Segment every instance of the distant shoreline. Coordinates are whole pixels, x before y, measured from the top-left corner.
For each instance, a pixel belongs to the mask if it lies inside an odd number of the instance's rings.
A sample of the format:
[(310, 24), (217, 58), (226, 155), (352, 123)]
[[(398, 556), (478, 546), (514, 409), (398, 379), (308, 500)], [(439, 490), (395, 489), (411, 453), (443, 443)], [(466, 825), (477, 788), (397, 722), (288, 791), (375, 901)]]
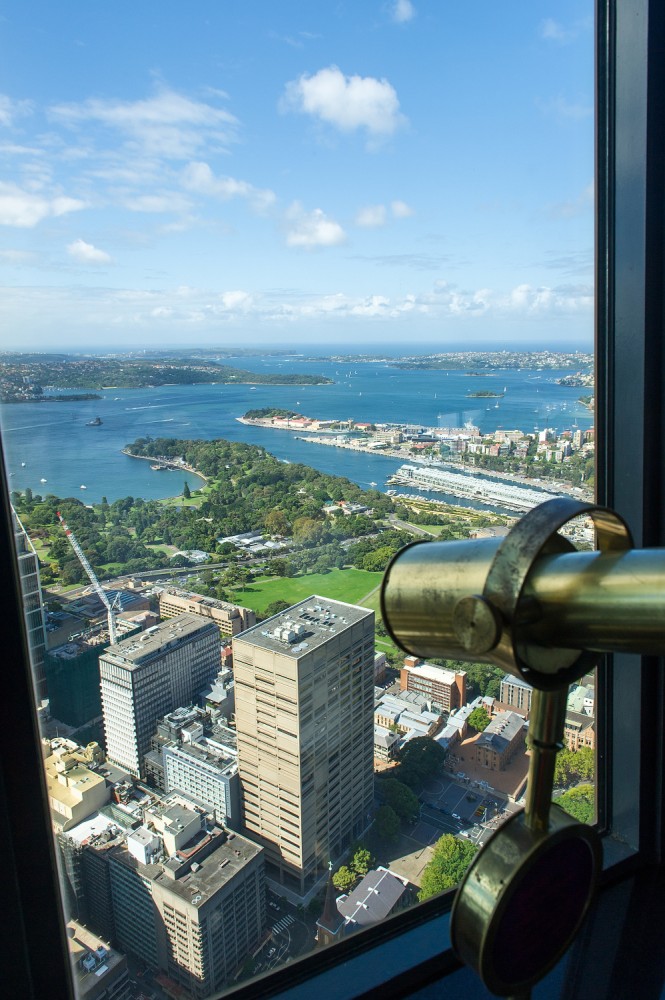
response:
[(5, 405), (50, 402), (82, 402), (102, 399), (103, 397), (95, 393), (86, 393), (84, 394), (65, 394), (57, 396), (40, 396), (16, 398), (3, 398), (0, 402)]

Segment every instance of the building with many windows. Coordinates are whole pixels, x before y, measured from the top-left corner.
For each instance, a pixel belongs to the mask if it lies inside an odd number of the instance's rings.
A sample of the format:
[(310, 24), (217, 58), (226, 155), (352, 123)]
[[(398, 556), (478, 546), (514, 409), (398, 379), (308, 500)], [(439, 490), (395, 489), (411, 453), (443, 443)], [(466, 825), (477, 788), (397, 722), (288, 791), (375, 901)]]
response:
[(594, 718), (586, 714), (568, 710), (565, 715), (564, 730), (564, 741), (566, 748), (574, 752), (584, 747), (595, 749), (595, 725)]
[(253, 610), (191, 592), (173, 588), (161, 591), (159, 598), (159, 611), (163, 619), (184, 614), (194, 614), (214, 621), (223, 637), (232, 637), (256, 624), (256, 616)]
[(501, 682), (500, 691), (500, 701), (501, 703), (521, 710), (528, 714), (530, 711), (533, 692), (533, 688), (520, 678), (506, 674)]
[(407, 656), (400, 672), (400, 689), (422, 695), (436, 708), (448, 713), (466, 704), (466, 671), (454, 671), (435, 665), (423, 663), (414, 656)]
[(240, 788), (236, 753), (232, 754), (215, 740), (213, 736), (208, 737), (201, 734), (198, 738), (165, 746), (162, 752), (166, 791), (180, 790), (212, 811), (217, 821), (236, 828), (240, 822)]
[(245, 831), (265, 848), (269, 876), (300, 896), (307, 894), (332, 859), (336, 859), (368, 825), (373, 796), (374, 613), (366, 609), (313, 595), (234, 639), (234, 665), (236, 685), (236, 724)]
[(144, 775), (143, 755), (150, 749), (150, 742), (158, 719), (179, 706), (189, 704), (201, 690), (208, 686), (216, 675), (220, 665), (220, 635), (216, 625), (197, 616), (185, 614), (107, 648), (100, 658), (101, 697), (108, 759), (135, 775)]
[(222, 989), (260, 941), (264, 929), (266, 916), (263, 850), (244, 837), (215, 828), (202, 828), (166, 860), (162, 853), (166, 842), (157, 834), (143, 826), (107, 853), (117, 941), (121, 949), (142, 959), (154, 969), (160, 969), (193, 1000), (201, 1000)]
[(11, 510), (15, 548), (28, 644), (34, 682), (38, 696), (43, 697), (47, 694), (44, 672), (44, 658), (46, 643), (43, 600), (39, 572), (39, 561), (35, 550), (13, 506)]

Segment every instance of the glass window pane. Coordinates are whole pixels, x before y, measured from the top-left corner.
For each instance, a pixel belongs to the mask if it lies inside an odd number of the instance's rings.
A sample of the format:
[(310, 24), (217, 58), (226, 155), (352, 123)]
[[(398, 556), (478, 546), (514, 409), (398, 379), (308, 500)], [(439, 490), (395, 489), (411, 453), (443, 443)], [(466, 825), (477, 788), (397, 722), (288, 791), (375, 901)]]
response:
[[(455, 884), (478, 847), (521, 805), (528, 761), (524, 743), (530, 690), (492, 665), (410, 656), (395, 645), (381, 616), (379, 585), (389, 558), (410, 540), (500, 539), (526, 508), (561, 492), (592, 499), (594, 486), (592, 6), (570, 0), (552, 14), (543, 4), (434, 6), (405, 1), (322, 10), (293, 0), (282, 4), (202, 4), (192, 13), (148, 3), (122, 19), (87, 10), (72, 30), (48, 3), (13, 11), (3, 72), (6, 179), (0, 206), (10, 290), (5, 301), (1, 417), (46, 773), (77, 976), (106, 975), (124, 989), (172, 990), (200, 998), (362, 930)], [(593, 781), (595, 689), (592, 675), (571, 689), (557, 789), (591, 818), (596, 800), (578, 787)], [(590, 530), (581, 527), (575, 541), (591, 546)]]

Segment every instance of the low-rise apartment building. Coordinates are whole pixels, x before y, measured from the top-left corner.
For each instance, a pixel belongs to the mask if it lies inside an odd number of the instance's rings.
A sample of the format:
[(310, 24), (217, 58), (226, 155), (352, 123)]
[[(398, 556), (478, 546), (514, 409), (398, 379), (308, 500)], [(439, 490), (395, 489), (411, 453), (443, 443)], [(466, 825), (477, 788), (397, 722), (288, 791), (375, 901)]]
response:
[(198, 615), (212, 620), (218, 627), (221, 635), (232, 637), (256, 624), (256, 616), (253, 610), (184, 590), (169, 588), (159, 594), (159, 611), (163, 619), (180, 615), (185, 613)]
[(447, 713), (453, 711), (466, 703), (466, 672), (449, 670), (435, 665), (420, 662), (416, 657), (410, 656), (405, 658), (400, 674), (400, 689), (419, 694), (431, 702), (433, 707)]

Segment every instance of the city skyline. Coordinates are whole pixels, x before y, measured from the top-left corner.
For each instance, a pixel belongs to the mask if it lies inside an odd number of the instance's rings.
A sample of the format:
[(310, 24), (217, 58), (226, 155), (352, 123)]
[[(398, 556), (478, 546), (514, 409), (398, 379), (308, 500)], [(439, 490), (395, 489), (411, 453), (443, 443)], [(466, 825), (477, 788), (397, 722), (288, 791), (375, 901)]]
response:
[(495, 5), (485, 2), (463, 10), (418, 0), (389, 0), (319, 9), (303, 2), (199, 4), (195, 11), (167, 10), (152, 1), (119, 17), (104, 9), (78, 10), (75, 21), (42, 0), (28, 10), (13, 4), (3, 19), (3, 67), (0, 73), (0, 150), (5, 166), (0, 191), (0, 264), (3, 274), (3, 346), (42, 349), (256, 344), (359, 343), (468, 343), (591, 344), (593, 308), (593, 16), (589, 3)]

